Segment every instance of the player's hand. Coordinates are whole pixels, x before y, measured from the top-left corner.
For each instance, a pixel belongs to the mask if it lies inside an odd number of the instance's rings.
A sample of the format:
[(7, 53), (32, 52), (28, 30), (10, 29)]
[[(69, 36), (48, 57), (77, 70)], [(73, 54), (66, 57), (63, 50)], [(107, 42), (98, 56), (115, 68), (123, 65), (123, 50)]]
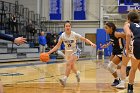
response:
[(103, 48), (103, 49), (107, 47), (107, 45), (102, 45), (101, 48)]
[(91, 45), (92, 47), (96, 48), (96, 44), (92, 43)]
[(49, 55), (52, 53), (49, 52), (45, 52)]
[(14, 43), (19, 44), (23, 44), (27, 42), (26, 39), (27, 38), (19, 37), (17, 38), (15, 38)]

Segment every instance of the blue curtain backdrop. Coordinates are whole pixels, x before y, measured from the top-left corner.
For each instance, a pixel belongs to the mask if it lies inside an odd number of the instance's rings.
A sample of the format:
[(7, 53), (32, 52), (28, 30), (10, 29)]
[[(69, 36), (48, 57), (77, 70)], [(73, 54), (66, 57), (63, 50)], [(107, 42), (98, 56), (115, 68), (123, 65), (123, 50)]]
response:
[[(108, 33), (107, 35), (104, 29), (97, 29), (96, 34), (96, 39), (97, 51), (100, 47), (100, 43), (104, 44), (108, 42), (106, 41), (110, 41), (108, 40), (110, 39)], [(110, 45), (109, 47), (104, 49), (104, 55), (106, 56), (110, 56), (112, 51), (112, 46)]]

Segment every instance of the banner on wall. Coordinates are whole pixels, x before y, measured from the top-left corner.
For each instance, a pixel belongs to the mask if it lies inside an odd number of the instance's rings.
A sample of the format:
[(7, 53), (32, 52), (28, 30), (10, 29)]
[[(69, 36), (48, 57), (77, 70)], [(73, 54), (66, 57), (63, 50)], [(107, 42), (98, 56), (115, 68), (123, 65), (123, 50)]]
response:
[(86, 18), (85, 9), (86, 11), (85, 6), (85, 0), (73, 0), (73, 14), (74, 18), (73, 16), (74, 20), (85, 20)]
[(140, 1), (138, 0), (117, 0), (119, 1), (118, 4), (119, 5), (118, 10), (119, 13), (128, 13), (129, 10), (135, 9), (140, 10)]
[(50, 11), (49, 12), (50, 20), (61, 20), (62, 18), (62, 0), (50, 0)]
[(119, 4), (129, 5), (140, 4), (140, 0), (118, 0), (119, 2)]
[(119, 10), (119, 13), (128, 13), (128, 11), (133, 9), (140, 10), (140, 6), (119, 6), (118, 10), (119, 8), (118, 12)]

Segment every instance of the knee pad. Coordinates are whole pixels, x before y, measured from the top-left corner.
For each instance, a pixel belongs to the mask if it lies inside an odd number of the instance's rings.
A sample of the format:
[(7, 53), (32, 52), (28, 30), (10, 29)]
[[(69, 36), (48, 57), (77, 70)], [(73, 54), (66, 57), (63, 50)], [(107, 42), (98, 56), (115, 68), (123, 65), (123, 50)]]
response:
[(107, 68), (113, 75), (114, 71), (115, 73), (117, 69), (117, 65), (115, 64), (111, 61), (110, 61), (107, 67)]

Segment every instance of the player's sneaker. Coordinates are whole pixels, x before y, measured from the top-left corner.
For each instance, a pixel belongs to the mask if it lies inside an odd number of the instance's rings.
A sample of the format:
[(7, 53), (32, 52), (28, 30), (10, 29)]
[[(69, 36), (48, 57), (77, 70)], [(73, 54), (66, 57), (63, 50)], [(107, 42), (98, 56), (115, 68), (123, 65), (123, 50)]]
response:
[(116, 87), (116, 88), (121, 89), (125, 89), (125, 81), (120, 81), (120, 82)]
[(132, 84), (128, 84), (127, 93), (134, 93), (133, 90), (133, 85)]
[(77, 72), (76, 76), (77, 80), (77, 82), (80, 82), (80, 72)]
[(119, 84), (120, 82), (120, 80), (116, 79), (114, 79), (114, 81), (111, 85), (111, 86), (115, 86)]
[(66, 85), (66, 79), (59, 79), (59, 80), (61, 84), (61, 86), (62, 84), (64, 88)]

